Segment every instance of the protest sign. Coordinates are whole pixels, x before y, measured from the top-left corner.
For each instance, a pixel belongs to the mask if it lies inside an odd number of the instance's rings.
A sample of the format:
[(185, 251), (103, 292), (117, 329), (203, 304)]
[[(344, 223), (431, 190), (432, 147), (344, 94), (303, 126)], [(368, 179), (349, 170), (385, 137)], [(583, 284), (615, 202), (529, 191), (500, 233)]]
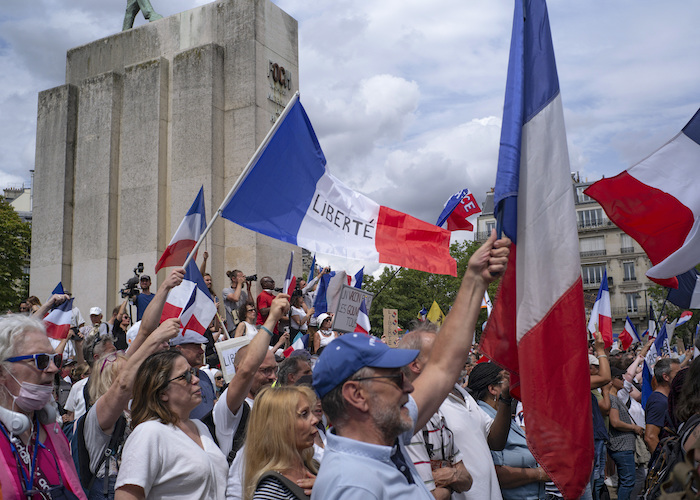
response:
[(239, 337), (224, 341), (215, 343), (215, 345), (220, 362), (221, 369), (226, 383), (229, 383), (235, 374), (234, 361), (236, 354), (240, 348), (250, 343), (251, 339), (246, 336), (242, 337)]
[(383, 309), (383, 328), (384, 334), (382, 339), (389, 347), (396, 347), (399, 339), (398, 332), (398, 310), (394, 309)]
[(339, 297), (337, 308), (334, 315), (333, 329), (340, 332), (351, 332), (355, 330), (359, 310), (363, 297), (365, 300), (365, 304), (368, 311), (369, 311), (374, 294), (348, 285), (342, 285)]

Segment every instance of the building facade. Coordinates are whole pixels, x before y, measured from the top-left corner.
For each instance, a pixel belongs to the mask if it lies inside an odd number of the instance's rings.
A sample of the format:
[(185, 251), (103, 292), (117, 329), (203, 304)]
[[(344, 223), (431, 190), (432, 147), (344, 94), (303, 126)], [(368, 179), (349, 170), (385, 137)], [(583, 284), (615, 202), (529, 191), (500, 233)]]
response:
[[(613, 320), (613, 331), (616, 336), (624, 327), (625, 317), (629, 317), (640, 335), (647, 329), (648, 309), (649, 300), (647, 290), (653, 283), (644, 275), (651, 266), (651, 262), (639, 244), (609, 220), (601, 206), (593, 199), (584, 194), (584, 190), (593, 182), (582, 182), (577, 174), (572, 174), (572, 187), (575, 197), (579, 243), (579, 252), (587, 318), (593, 306), (605, 271), (607, 275)], [(494, 213), (494, 194), (493, 189), (486, 194), (481, 214), (477, 220), (476, 240), (484, 241), (496, 225)]]

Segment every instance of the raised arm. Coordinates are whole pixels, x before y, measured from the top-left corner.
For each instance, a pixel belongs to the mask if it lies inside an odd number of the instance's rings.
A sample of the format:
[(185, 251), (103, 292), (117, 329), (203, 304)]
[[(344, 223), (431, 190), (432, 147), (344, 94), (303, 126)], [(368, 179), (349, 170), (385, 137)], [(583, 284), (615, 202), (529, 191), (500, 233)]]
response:
[(510, 241), (507, 237), (497, 240), (495, 230), (491, 236), (471, 257), (455, 301), (436, 338), (431, 356), (423, 371), (414, 382), (413, 396), (418, 407), (418, 418), (415, 429), (422, 428), (438, 408), (455, 383), (467, 359), (472, 342), (476, 321), (480, 312), (481, 304), (487, 285), (503, 274), (508, 260)]
[(184, 278), (185, 272), (184, 268), (175, 268), (170, 273), (166, 279), (159, 287), (155, 295), (147, 307), (143, 314), (140, 327), (137, 335), (129, 349), (128, 355), (136, 351), (149, 335), (158, 327), (166, 299), (171, 289), (181, 284)]
[(279, 293), (270, 306), (270, 313), (261, 329), (248, 346), (247, 351), (227, 389), (226, 401), (229, 411), (235, 415), (247, 396), (253, 381), (254, 375), (263, 361), (268, 350), (270, 336), (265, 329), (272, 332), (277, 321), (289, 311), (289, 295)]
[(117, 420), (124, 410), (132, 396), (133, 384), (136, 373), (143, 361), (150, 355), (159, 350), (161, 343), (175, 337), (179, 332), (181, 324), (179, 318), (170, 318), (161, 324), (152, 334), (148, 336), (137, 350), (133, 352), (119, 372), (119, 374), (105, 394), (96, 401), (96, 409), (98, 422), (102, 430), (106, 433), (111, 433)]
[(71, 297), (65, 294), (54, 294), (41, 306), (32, 314), (32, 317), (41, 320), (54, 308), (66, 301)]
[(202, 262), (200, 266), (200, 272), (203, 276), (204, 275), (206, 271), (206, 267), (207, 261), (209, 256), (207, 251), (204, 251), (203, 254), (203, 258)]
[(602, 334), (596, 329), (594, 347), (595, 355), (599, 362), (599, 371), (597, 375), (591, 375), (590, 379), (591, 389), (602, 387), (609, 383), (611, 380), (611, 374), (609, 361), (604, 349), (604, 342), (602, 338)]

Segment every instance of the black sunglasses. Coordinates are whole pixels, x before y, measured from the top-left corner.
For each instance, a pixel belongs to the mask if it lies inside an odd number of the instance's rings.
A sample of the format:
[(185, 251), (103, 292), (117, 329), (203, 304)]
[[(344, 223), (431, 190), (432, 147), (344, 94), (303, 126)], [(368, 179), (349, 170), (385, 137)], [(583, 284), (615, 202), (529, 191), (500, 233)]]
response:
[(49, 361), (52, 360), (57, 368), (61, 369), (62, 363), (62, 354), (57, 354), (39, 353), (37, 354), (27, 355), (12, 357), (7, 359), (6, 361), (14, 363), (15, 362), (23, 361), (33, 359), (35, 365), (38, 370), (43, 371), (47, 369), (49, 365)]
[(192, 378), (197, 376), (198, 372), (196, 368), (191, 368), (182, 374), (169, 380), (168, 379), (168, 383), (180, 379), (184, 379), (186, 383), (187, 384), (191, 384)]

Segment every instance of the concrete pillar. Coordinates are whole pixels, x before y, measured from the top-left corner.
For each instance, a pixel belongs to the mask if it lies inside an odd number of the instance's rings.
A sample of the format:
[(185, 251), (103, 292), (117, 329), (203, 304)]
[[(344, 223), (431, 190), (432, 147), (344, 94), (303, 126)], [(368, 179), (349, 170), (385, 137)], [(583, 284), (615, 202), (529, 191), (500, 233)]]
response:
[(73, 186), (75, 155), (75, 146), (78, 104), (78, 89), (73, 85), (67, 84), (39, 93), (35, 169), (33, 188), (33, 233), (42, 237), (32, 239), (32, 255), (30, 281), (33, 285), (31, 293), (39, 297), (42, 301), (48, 298), (55, 285), (60, 281), (66, 290), (71, 290), (72, 235), (73, 213)]
[(123, 82), (123, 76), (112, 71), (85, 80), (79, 89), (79, 110), (76, 153), (73, 232), (73, 252), (72, 284), (77, 306), (85, 313), (92, 306), (100, 306), (107, 316), (116, 302), (115, 290), (117, 262), (119, 171), (119, 148)]

